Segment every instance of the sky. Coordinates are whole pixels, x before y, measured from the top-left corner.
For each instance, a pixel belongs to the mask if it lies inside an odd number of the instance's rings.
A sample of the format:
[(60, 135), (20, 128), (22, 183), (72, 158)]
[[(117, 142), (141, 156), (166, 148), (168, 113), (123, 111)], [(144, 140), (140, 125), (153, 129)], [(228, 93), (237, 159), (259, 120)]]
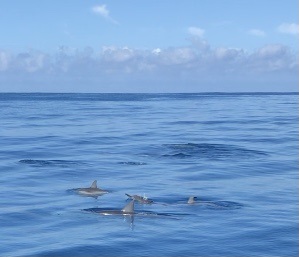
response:
[(0, 92), (115, 92), (124, 93), (128, 92), (145, 93), (202, 92), (298, 92), (298, 53), (299, 33), (298, 16), (299, 4), (297, 0), (270, 1), (266, 0), (86, 0), (0, 0)]

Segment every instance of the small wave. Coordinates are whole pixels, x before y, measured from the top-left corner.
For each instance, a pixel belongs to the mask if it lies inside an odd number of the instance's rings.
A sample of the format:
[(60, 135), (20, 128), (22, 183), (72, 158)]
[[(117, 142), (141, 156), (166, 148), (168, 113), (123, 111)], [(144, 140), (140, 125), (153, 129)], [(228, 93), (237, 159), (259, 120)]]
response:
[(137, 162), (130, 161), (126, 162), (118, 162), (119, 164), (128, 165), (145, 165), (148, 163), (142, 162)]
[(23, 159), (19, 161), (21, 163), (30, 165), (35, 166), (63, 166), (76, 165), (79, 163), (74, 161), (60, 160), (46, 160), (28, 159)]
[(198, 199), (192, 204), (188, 204), (186, 198), (177, 198), (179, 199), (171, 198), (156, 198), (154, 203), (167, 206), (172, 205), (178, 205), (182, 206), (182, 205), (191, 207), (191, 208), (195, 207), (219, 210), (230, 210), (239, 209), (243, 207), (244, 205), (240, 203), (231, 201), (214, 200), (210, 199), (206, 199), (200, 198), (202, 199)]
[(215, 144), (203, 143), (199, 144), (193, 143), (188, 143), (186, 144), (168, 144), (162, 145), (167, 149), (168, 153), (161, 155), (164, 157), (175, 157), (182, 158), (189, 157), (208, 158), (217, 159), (217, 158), (250, 157), (254, 157), (263, 155), (267, 154), (261, 151), (252, 150), (232, 145), (222, 144)]
[(174, 154), (166, 154), (162, 155), (163, 157), (178, 158), (185, 158), (192, 157), (192, 155), (183, 153), (176, 153)]
[(239, 203), (230, 201), (217, 201), (213, 202), (209, 202), (205, 204), (207, 208), (212, 209), (226, 210), (230, 210), (239, 209), (243, 207), (243, 205)]

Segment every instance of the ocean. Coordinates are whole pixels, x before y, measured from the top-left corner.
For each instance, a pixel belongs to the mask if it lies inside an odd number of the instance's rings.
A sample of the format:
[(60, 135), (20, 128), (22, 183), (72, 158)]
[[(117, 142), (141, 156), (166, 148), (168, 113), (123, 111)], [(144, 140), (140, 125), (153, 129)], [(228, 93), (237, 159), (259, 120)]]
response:
[[(0, 186), (0, 256), (239, 256), (298, 256), (298, 93), (210, 93), (188, 94), (68, 94), (36, 93), (0, 93), (0, 100)], [(135, 203), (135, 211), (138, 215), (115, 215), (105, 216), (83, 210), (88, 208), (121, 209), (129, 202), (125, 193), (148, 197), (153, 200), (152, 204)], [(90, 186), (95, 179), (99, 187), (110, 192), (96, 198), (79, 195), (72, 189)], [(190, 196), (197, 196), (195, 204), (186, 203)]]

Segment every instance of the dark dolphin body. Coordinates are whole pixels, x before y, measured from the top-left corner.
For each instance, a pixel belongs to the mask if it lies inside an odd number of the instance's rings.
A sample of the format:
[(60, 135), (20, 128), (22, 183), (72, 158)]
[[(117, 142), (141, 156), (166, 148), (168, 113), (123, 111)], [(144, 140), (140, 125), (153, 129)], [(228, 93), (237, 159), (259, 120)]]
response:
[(85, 211), (92, 212), (103, 215), (133, 215), (135, 214), (134, 209), (134, 200), (133, 200), (127, 204), (124, 208), (120, 210), (112, 209), (95, 208), (83, 209), (83, 211)]
[(97, 180), (94, 180), (90, 187), (84, 188), (76, 188), (71, 190), (81, 195), (86, 196), (93, 197), (97, 198), (97, 197), (102, 195), (108, 193), (108, 191), (101, 189), (97, 187)]
[(133, 199), (122, 209), (111, 209), (99, 208), (95, 208), (83, 209), (83, 211), (91, 212), (102, 215), (115, 215), (132, 216), (149, 216), (153, 217), (162, 216), (173, 216), (172, 214), (168, 213), (157, 213), (149, 211), (135, 211), (134, 206), (135, 200)]

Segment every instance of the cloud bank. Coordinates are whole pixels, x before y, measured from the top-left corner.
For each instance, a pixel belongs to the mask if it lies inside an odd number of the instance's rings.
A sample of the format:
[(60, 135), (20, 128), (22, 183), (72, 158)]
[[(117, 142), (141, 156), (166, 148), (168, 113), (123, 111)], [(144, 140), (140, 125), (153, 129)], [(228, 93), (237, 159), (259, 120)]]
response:
[(159, 91), (167, 92), (214, 91), (297, 91), (298, 73), (298, 61), (297, 54), (287, 47), (279, 44), (266, 45), (253, 52), (249, 52), (244, 49), (218, 47), (214, 48), (205, 41), (200, 39), (193, 39), (189, 46), (178, 47), (147, 49), (138, 49), (126, 47), (106, 46), (99, 49), (95, 49), (88, 47), (84, 49), (73, 49), (66, 47), (62, 47), (54, 54), (50, 54), (36, 50), (19, 53), (14, 53), (0, 49), (0, 82), (2, 86), (1, 91), (8, 91), (8, 85), (12, 89), (28, 91), (31, 83), (39, 86), (31, 89), (37, 91), (91, 91), (100, 92), (119, 91), (123, 92), (130, 91), (136, 92)]

